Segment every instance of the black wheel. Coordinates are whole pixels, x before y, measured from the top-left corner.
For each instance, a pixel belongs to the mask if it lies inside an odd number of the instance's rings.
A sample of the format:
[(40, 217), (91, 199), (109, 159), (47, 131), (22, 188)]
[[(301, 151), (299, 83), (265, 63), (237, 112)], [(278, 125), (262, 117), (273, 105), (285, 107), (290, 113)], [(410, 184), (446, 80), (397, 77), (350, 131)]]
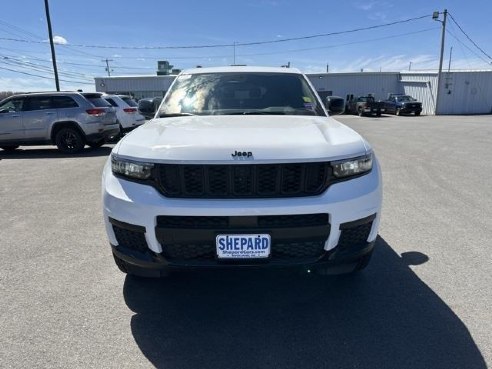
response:
[(1, 146), (1, 148), (5, 151), (9, 152), (13, 152), (15, 150), (20, 146), (18, 145), (13, 145), (11, 146)]
[(377, 112), (376, 116), (379, 117), (381, 117), (381, 112)]
[(401, 112), (399, 108), (396, 108), (395, 115), (400, 116), (401, 114)]
[(415, 116), (418, 116), (422, 113), (420, 111), (415, 111)]
[(363, 112), (362, 108), (359, 108), (358, 111), (358, 116), (361, 117), (363, 116)]
[(101, 139), (101, 140), (94, 142), (89, 142), (87, 143), (90, 148), (96, 149), (100, 147), (106, 143), (105, 139)]
[(113, 254), (114, 260), (119, 270), (123, 273), (128, 273), (127, 266), (126, 268), (126, 263), (122, 260)]
[(74, 128), (66, 127), (67, 128), (62, 128), (56, 133), (55, 138), (55, 143), (59, 150), (65, 153), (70, 153), (68, 154), (76, 153), (80, 151), (84, 148), (85, 144), (83, 136)]

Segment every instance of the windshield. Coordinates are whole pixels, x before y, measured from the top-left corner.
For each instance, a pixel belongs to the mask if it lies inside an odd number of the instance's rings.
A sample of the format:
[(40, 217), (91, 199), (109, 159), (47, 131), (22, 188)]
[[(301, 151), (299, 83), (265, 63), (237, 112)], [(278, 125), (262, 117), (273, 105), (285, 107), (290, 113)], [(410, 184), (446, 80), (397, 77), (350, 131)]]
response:
[(403, 96), (399, 96), (398, 99), (398, 100), (402, 102), (406, 102), (415, 101), (415, 99), (410, 96), (404, 95)]
[(91, 102), (93, 106), (98, 107), (110, 107), (113, 106), (100, 95), (98, 94), (83, 94), (84, 97)]
[(184, 74), (179, 76), (166, 97), (159, 111), (159, 116), (200, 115), (268, 114), (297, 115), (326, 115), (308, 84), (302, 75), (291, 73), (259, 73), (247, 72), (245, 73), (222, 73)]
[(120, 97), (125, 103), (131, 107), (137, 107), (138, 105), (132, 98), (125, 96), (121, 96), (123, 97)]

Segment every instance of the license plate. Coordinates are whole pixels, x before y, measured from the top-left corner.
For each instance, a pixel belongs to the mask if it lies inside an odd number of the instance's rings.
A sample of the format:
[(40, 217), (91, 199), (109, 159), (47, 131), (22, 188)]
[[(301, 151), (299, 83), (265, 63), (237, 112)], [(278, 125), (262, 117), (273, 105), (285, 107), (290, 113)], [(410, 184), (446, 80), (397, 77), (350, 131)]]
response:
[(269, 234), (223, 234), (221, 235), (217, 235), (216, 240), (216, 245), (217, 257), (221, 259), (246, 259), (269, 258), (271, 247), (271, 239)]

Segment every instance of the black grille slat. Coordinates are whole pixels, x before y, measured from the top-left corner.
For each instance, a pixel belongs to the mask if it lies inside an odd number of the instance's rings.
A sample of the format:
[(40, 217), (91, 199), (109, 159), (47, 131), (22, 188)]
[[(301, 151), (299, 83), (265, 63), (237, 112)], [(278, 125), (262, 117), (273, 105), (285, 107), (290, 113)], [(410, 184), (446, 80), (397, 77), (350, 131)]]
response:
[(170, 260), (182, 261), (183, 260), (210, 260), (215, 258), (215, 244), (188, 244), (184, 245), (180, 244), (171, 244), (166, 246), (164, 252), (165, 256)]
[(217, 229), (229, 227), (231, 222), (235, 224), (242, 224), (234, 219), (255, 218), (250, 225), (261, 228), (279, 228), (302, 227), (325, 226), (329, 225), (329, 217), (327, 213), (317, 213), (315, 214), (283, 215), (272, 215), (252, 217), (250, 216), (239, 216), (235, 217), (223, 216), (157, 216), (157, 226), (167, 228), (194, 228)]
[(166, 196), (177, 198), (275, 198), (313, 196), (321, 194), (328, 187), (329, 163), (322, 162), (320, 163), (258, 164), (226, 165), (187, 165), (157, 164), (155, 170), (155, 177), (158, 189)]
[(163, 188), (166, 188), (167, 193), (170, 195), (175, 195), (181, 193), (181, 189), (180, 184), (182, 183), (180, 170), (180, 166), (168, 165), (161, 165), (157, 173), (156, 177), (159, 182)]
[(302, 165), (286, 165), (282, 167), (281, 193), (286, 194), (292, 194), (301, 192), (302, 174)]
[(320, 258), (324, 253), (324, 244), (330, 232), (329, 213), (315, 213), (313, 214), (276, 215), (250, 216), (171, 216), (165, 215), (157, 216), (156, 235), (163, 248), (164, 256), (171, 261), (205, 261), (216, 260), (216, 250), (215, 241), (216, 235), (224, 233), (239, 234), (270, 233), (272, 242), (271, 247), (271, 256), (269, 260), (295, 263), (303, 260)]
[(261, 196), (265, 196), (272, 195), (278, 192), (279, 187), (280, 183), (280, 166), (274, 165), (264, 165), (262, 166), (257, 166), (257, 193)]
[(306, 242), (301, 242), (279, 243), (272, 245), (272, 258), (279, 259), (288, 259), (307, 258), (318, 257), (324, 253), (324, 242), (316, 241), (304, 241)]
[(204, 191), (204, 168), (201, 166), (184, 166), (182, 172), (182, 182), (184, 185), (185, 193), (191, 196), (198, 196), (203, 195)]
[(311, 164), (305, 166), (305, 186), (307, 192), (315, 192), (319, 191), (322, 186), (326, 184), (326, 179), (328, 176), (328, 166), (321, 166), (321, 167)]
[(228, 168), (224, 166), (211, 166), (207, 172), (208, 174), (208, 190), (211, 195), (219, 195), (223, 193), (228, 193), (229, 184), (228, 186), (230, 176)]
[[(273, 242), (271, 248), (271, 260), (285, 260), (298, 261), (304, 259), (321, 257), (324, 253), (324, 242), (320, 241), (305, 241), (301, 242)], [(214, 260), (216, 257), (216, 248), (214, 243), (204, 243), (202, 244), (174, 244), (166, 245), (164, 249), (165, 257), (172, 261), (182, 261), (191, 260), (195, 261), (208, 260)]]
[(240, 166), (236, 166), (232, 168), (233, 172), (232, 181), (233, 179), (233, 189), (234, 187), (233, 194), (240, 196), (248, 196), (253, 195), (253, 179), (252, 166), (244, 165)]
[(352, 248), (359, 246), (364, 247), (367, 243), (367, 239), (369, 236), (372, 226), (372, 222), (367, 223), (363, 224), (357, 226), (345, 229), (342, 229), (341, 235), (339, 240), (338, 247), (341, 249)]
[(300, 227), (319, 226), (328, 225), (328, 214), (319, 213), (321, 214), (291, 215), (265, 216), (258, 216), (258, 226), (266, 228), (279, 228)]
[(225, 227), (228, 227), (229, 221), (227, 216), (157, 216), (157, 224), (159, 227), (178, 228), (209, 228), (213, 229)]
[(119, 246), (123, 246), (140, 252), (144, 252), (148, 250), (147, 243), (145, 238), (145, 234), (141, 232), (137, 232), (122, 228), (117, 226), (113, 224), (112, 226), (117, 241)]

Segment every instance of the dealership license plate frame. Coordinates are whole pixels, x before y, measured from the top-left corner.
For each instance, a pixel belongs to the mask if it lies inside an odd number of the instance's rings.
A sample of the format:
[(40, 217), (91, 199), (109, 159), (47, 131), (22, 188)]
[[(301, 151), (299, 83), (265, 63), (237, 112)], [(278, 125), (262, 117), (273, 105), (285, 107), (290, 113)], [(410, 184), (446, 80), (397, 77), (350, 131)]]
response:
[[(265, 233), (245, 234), (228, 234), (225, 233), (216, 235), (216, 255), (217, 259), (222, 260), (259, 260), (257, 259), (265, 260), (270, 258), (271, 254), (271, 247), (272, 243), (270, 234)], [(234, 239), (238, 239), (237, 249), (234, 248), (230, 250), (220, 249), (221, 244), (219, 240), (224, 240), (226, 243), (228, 238), (232, 239), (233, 246), (234, 244)], [(262, 241), (267, 239), (267, 248), (255, 249), (255, 244), (254, 240), (260, 238), (260, 243), (259, 247), (263, 247)], [(250, 245), (249, 241), (250, 239), (253, 245), (253, 249), (248, 250)], [(246, 240), (245, 243), (241, 243), (241, 240)]]

